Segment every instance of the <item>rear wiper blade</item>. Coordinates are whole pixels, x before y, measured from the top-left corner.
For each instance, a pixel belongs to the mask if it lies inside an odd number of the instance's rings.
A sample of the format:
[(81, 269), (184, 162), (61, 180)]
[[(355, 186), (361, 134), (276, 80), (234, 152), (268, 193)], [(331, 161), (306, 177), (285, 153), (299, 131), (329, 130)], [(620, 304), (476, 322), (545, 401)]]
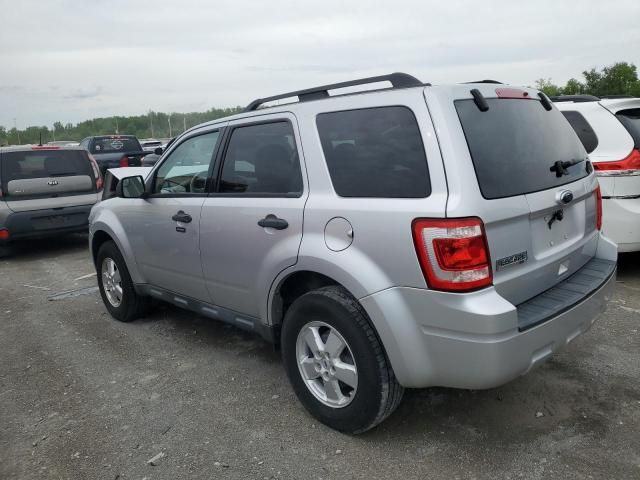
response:
[(550, 171), (556, 173), (556, 177), (562, 177), (563, 175), (567, 175), (570, 173), (566, 170), (570, 167), (583, 162), (587, 159), (583, 158), (581, 159), (574, 159), (567, 161), (557, 161), (550, 167)]

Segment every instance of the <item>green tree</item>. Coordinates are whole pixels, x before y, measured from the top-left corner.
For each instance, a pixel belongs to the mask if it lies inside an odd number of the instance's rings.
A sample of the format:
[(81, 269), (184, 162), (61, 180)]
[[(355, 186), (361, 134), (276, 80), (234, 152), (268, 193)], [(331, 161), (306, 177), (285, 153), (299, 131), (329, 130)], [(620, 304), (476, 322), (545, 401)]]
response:
[(559, 95), (562, 93), (562, 89), (558, 86), (552, 83), (550, 78), (547, 79), (541, 78), (537, 80), (536, 79), (535, 84), (537, 89), (543, 92), (550, 97)]
[(581, 94), (584, 93), (585, 86), (581, 82), (574, 78), (572, 78), (567, 81), (566, 85), (562, 88), (562, 94), (569, 95)]

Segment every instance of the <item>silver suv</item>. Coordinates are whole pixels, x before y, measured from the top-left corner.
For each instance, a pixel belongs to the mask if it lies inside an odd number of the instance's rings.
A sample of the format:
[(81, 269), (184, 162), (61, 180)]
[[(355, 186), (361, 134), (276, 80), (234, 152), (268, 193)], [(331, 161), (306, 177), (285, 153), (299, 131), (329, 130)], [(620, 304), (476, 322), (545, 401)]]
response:
[[(617, 246), (601, 234), (601, 202), (598, 184), (583, 146), (567, 121), (545, 96), (533, 89), (508, 87), (491, 81), (434, 87), (403, 73), (319, 87), (256, 100), (241, 114), (197, 126), (178, 137), (147, 176), (130, 176), (119, 181), (116, 196), (98, 204), (91, 212), (90, 243), (105, 306), (117, 320), (130, 321), (143, 313), (150, 296), (254, 332), (280, 346), (286, 371), (298, 398), (312, 415), (337, 430), (356, 433), (368, 430), (390, 415), (400, 402), (405, 387), (441, 386), (478, 389), (498, 386), (528, 372), (585, 331), (605, 307), (614, 286)], [(388, 81), (391, 88), (330, 95), (333, 90)]]

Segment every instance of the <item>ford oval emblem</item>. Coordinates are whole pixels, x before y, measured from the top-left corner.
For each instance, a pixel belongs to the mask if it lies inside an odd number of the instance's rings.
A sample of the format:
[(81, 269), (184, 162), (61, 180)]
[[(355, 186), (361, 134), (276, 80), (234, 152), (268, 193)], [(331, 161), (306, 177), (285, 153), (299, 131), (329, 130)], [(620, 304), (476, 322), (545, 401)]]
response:
[(561, 193), (560, 198), (563, 204), (568, 204), (573, 200), (574, 196), (572, 192), (570, 191), (565, 191)]

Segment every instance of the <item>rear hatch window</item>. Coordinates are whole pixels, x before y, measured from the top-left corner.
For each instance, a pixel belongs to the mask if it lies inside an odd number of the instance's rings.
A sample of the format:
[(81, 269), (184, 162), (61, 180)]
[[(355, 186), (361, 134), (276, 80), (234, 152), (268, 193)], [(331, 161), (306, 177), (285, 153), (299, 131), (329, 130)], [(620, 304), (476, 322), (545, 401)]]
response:
[(94, 139), (91, 148), (91, 153), (109, 153), (126, 152), (143, 151), (136, 137), (128, 137), (116, 136), (114, 137), (98, 137)]
[(90, 162), (86, 152), (79, 150), (43, 150), (3, 152), (0, 176), (2, 180), (2, 190), (8, 197), (23, 198), (30, 198), (44, 196), (58, 196), (62, 194), (70, 194), (95, 191), (95, 180)]
[(640, 148), (640, 108), (635, 109), (630, 109), (624, 110), (617, 112), (616, 116), (620, 120), (634, 140), (635, 148)]
[(488, 200), (526, 194), (549, 189), (573, 182), (589, 175), (584, 161), (566, 168), (564, 175), (558, 177), (549, 170), (557, 162), (577, 161), (586, 159), (586, 151), (569, 123), (557, 109), (546, 111), (538, 100), (505, 99), (489, 98), (487, 102), (489, 110), (481, 112), (472, 99), (456, 100), (455, 106), (464, 131), (482, 195)]

